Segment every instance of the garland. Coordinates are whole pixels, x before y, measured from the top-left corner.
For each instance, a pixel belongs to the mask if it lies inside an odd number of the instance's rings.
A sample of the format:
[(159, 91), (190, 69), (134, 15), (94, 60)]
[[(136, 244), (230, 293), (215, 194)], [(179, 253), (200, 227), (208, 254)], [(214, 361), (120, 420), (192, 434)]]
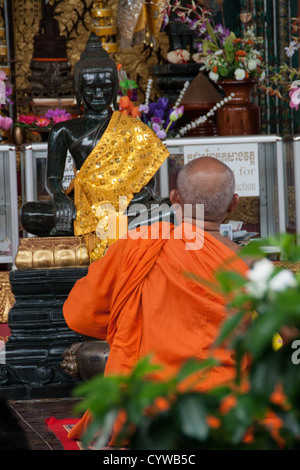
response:
[(179, 138), (183, 136), (186, 132), (193, 128), (196, 128), (197, 126), (206, 122), (208, 118), (213, 116), (217, 110), (223, 106), (227, 103), (233, 98), (235, 94), (231, 93), (228, 97), (226, 97), (215, 105), (213, 107), (206, 115), (202, 116), (201, 116), (194, 121), (181, 128), (176, 135), (175, 138)]

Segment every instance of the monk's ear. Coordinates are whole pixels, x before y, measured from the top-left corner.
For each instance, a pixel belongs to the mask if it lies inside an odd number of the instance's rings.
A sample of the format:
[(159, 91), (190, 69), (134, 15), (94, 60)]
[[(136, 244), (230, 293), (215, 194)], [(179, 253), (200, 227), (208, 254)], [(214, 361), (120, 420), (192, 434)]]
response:
[(173, 206), (177, 205), (181, 205), (181, 201), (179, 193), (177, 189), (172, 189), (169, 197), (171, 202)]
[(230, 213), (231, 213), (238, 207), (239, 203), (239, 195), (235, 193), (236, 194), (234, 194), (229, 206), (228, 211)]

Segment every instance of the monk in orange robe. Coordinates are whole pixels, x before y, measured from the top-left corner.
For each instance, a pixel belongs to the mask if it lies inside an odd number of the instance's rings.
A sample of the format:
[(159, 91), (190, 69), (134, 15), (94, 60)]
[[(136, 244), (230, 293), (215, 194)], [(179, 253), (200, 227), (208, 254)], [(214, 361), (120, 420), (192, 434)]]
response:
[[(178, 175), (177, 188), (170, 193), (170, 200), (181, 215), (181, 222), (175, 226), (164, 222), (142, 227), (129, 233), (112, 245), (102, 259), (91, 263), (87, 276), (77, 281), (64, 305), (63, 311), (66, 321), (70, 328), (84, 335), (108, 341), (110, 351), (105, 370), (105, 375), (129, 372), (141, 357), (151, 354), (154, 362), (163, 366), (152, 378), (162, 380), (171, 376), (190, 358), (201, 360), (213, 354), (219, 361), (219, 365), (213, 368), (199, 385), (203, 391), (215, 386), (226, 383), (235, 377), (235, 362), (233, 352), (225, 347), (215, 347), (214, 343), (228, 314), (221, 295), (204, 284), (192, 280), (185, 275), (188, 271), (208, 281), (215, 282), (215, 271), (221, 268), (232, 270), (244, 275), (250, 267), (237, 255), (238, 245), (220, 235), (219, 227), (228, 213), (234, 210), (238, 203), (238, 196), (235, 192), (234, 175), (228, 167), (215, 158), (203, 157), (186, 164)], [(68, 435), (73, 439), (80, 439), (89, 419), (88, 411)], [(204, 222), (196, 207), (204, 203)]]

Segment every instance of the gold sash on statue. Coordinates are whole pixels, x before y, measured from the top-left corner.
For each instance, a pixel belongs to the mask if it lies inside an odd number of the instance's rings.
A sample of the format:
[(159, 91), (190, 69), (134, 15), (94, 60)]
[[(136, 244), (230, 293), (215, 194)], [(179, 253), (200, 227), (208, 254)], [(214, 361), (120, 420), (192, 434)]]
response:
[(102, 257), (108, 245), (107, 226), (110, 213), (114, 211), (117, 216), (121, 214), (119, 206), (120, 199), (125, 197), (128, 205), (135, 193), (137, 193), (147, 184), (157, 171), (169, 153), (164, 145), (151, 129), (139, 120), (115, 111), (112, 116), (109, 125), (100, 140), (77, 173), (74, 184), (74, 194), (76, 210), (76, 219), (74, 223), (74, 232), (77, 237), (84, 237), (90, 256), (90, 260), (93, 261)]

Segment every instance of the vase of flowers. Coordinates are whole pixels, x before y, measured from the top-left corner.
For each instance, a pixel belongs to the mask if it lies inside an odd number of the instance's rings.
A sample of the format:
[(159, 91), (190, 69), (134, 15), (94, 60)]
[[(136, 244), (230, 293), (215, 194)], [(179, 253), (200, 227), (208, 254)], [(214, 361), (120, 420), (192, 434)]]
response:
[(218, 81), (224, 92), (227, 97), (231, 95), (232, 99), (223, 106), (217, 111), (217, 135), (252, 135), (259, 134), (261, 129), (260, 120), (260, 108), (251, 101), (251, 92), (256, 82), (254, 79), (248, 79), (239, 81), (232, 79), (226, 79)]
[(185, 6), (176, 1), (171, 8), (177, 13), (179, 21), (189, 24), (190, 28), (194, 30), (197, 36), (198, 50), (192, 57), (195, 62), (199, 63), (201, 71), (207, 74), (211, 81), (220, 86), (226, 96), (233, 96), (231, 101), (217, 111), (218, 135), (245, 134), (256, 134), (260, 132), (259, 119), (259, 108), (252, 102), (251, 91), (262, 74), (264, 70), (262, 55), (259, 49), (261, 42), (260, 38), (256, 38), (251, 27), (245, 29), (241, 37), (237, 37), (235, 33), (231, 31), (222, 24), (215, 25), (210, 11), (197, 4), (192, 0), (191, 5)]
[(260, 42), (255, 37), (252, 29), (249, 27), (241, 38), (237, 38), (233, 32), (224, 32), (222, 29), (222, 36), (218, 35), (218, 30), (214, 31), (208, 22), (207, 29), (209, 33), (209, 37), (203, 41), (202, 59), (203, 63), (201, 69), (208, 71), (210, 79), (218, 84), (223, 90), (226, 96), (232, 95), (233, 97), (231, 101), (217, 111), (217, 119), (218, 135), (239, 135), (260, 134), (260, 111), (258, 106), (253, 103), (251, 93), (259, 78), (263, 72), (263, 60), (260, 52), (257, 48), (257, 42)]

